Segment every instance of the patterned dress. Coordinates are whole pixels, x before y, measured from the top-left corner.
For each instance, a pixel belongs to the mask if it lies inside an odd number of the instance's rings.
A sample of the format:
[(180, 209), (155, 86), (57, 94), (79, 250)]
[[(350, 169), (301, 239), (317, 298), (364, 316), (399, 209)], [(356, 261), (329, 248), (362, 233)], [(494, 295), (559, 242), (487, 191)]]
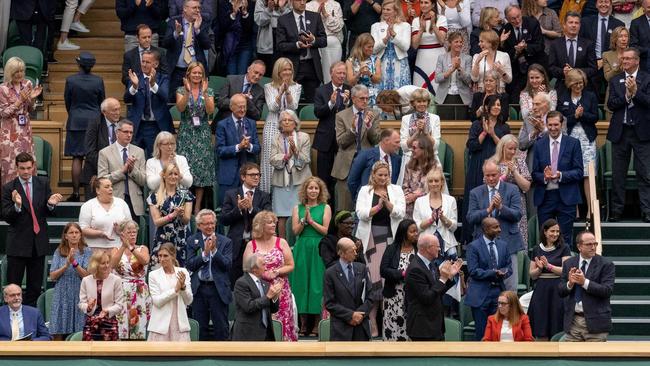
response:
[(117, 321), (115, 317), (98, 318), (98, 317), (102, 311), (102, 304), (101, 304), (103, 285), (104, 280), (95, 280), (97, 283), (96, 287), (97, 291), (95, 299), (97, 299), (97, 303), (96, 308), (92, 315), (87, 316), (83, 329), (82, 340), (87, 341), (97, 340), (98, 341), (116, 341), (119, 339)]
[[(402, 186), (403, 190), (405, 196), (409, 194), (413, 193), (419, 190), (423, 194), (425, 194), (426, 178), (426, 174), (429, 173), (421, 170), (414, 170), (405, 168), (404, 179)], [(406, 204), (405, 218), (410, 218), (412, 220), (415, 201)]]
[[(191, 235), (189, 225), (183, 224), (180, 217), (176, 217), (174, 220), (160, 227), (157, 227), (153, 242), (153, 248), (151, 252), (150, 271), (158, 267), (158, 260), (157, 256), (158, 250), (163, 243), (168, 242), (174, 243), (177, 253), (177, 259), (181, 267), (185, 267), (185, 252), (186, 238)], [(147, 204), (156, 206), (159, 209), (161, 216), (165, 216), (173, 212), (176, 207), (184, 206), (185, 203), (195, 201), (194, 195), (186, 189), (178, 188), (173, 196), (167, 196), (162, 204), (157, 203), (156, 193), (152, 192), (147, 199)]]
[(288, 103), (283, 95), (279, 104), (276, 100), (280, 90), (271, 83), (267, 83), (264, 87), (266, 104), (269, 111), (263, 129), (263, 139), (261, 149), (261, 162), (260, 167), (261, 171), (260, 188), (263, 192), (271, 193), (271, 182), (274, 168), (270, 165), (271, 146), (280, 133), (278, 120), (281, 112), (288, 109), (295, 111), (297, 110), (302, 88), (300, 84), (295, 83), (289, 86), (289, 92), (291, 95), (292, 103)]
[[(383, 341), (405, 341), (409, 339), (406, 333), (406, 325), (405, 296), (404, 283), (402, 282), (395, 285), (396, 295), (390, 298), (384, 298), (383, 302), (384, 310), (384, 318)], [(405, 271), (408, 267), (410, 263), (410, 257), (414, 254), (413, 250), (406, 252), (401, 252), (398, 268), (399, 271)]]
[[(78, 308), (80, 287), (82, 278), (78, 274), (75, 268), (69, 266), (61, 276), (57, 279), (53, 295), (49, 326), (50, 333), (55, 334), (70, 334), (82, 331), (85, 321), (85, 314)], [(65, 266), (68, 257), (61, 256), (58, 248), (53, 255), (50, 272), (57, 270)], [(87, 268), (90, 257), (92, 253), (92, 249), (86, 248), (82, 253), (76, 252), (75, 259), (82, 268)]]
[[(212, 186), (215, 181), (214, 149), (208, 117), (205, 107), (205, 103), (202, 96), (199, 97), (198, 101), (194, 102), (191, 95), (187, 107), (181, 114), (181, 118), (177, 140), (177, 153), (186, 157), (189, 164), (193, 177), (193, 186), (198, 187), (205, 187)], [(192, 116), (199, 115), (200, 121), (200, 126), (194, 126)], [(186, 91), (183, 86), (177, 89), (177, 94), (184, 95)], [(208, 96), (213, 97), (215, 92), (209, 87), (207, 90)]]
[[(279, 310), (272, 315), (273, 319), (281, 322), (283, 326), (283, 341), (297, 341), (298, 337), (294, 311), (292, 294), (289, 282), (286, 278), (277, 277), (269, 282), (274, 283), (278, 281), (283, 281), (283, 287), (279, 299)], [(271, 271), (284, 266), (285, 262), (283, 252), (280, 245), (280, 238), (277, 237), (273, 249), (267, 253), (262, 253), (267, 270)], [(255, 240), (252, 240), (252, 247), (254, 254), (259, 251)]]
[[(430, 32), (431, 20), (427, 20), (425, 26), (425, 31), (422, 35), (418, 49), (413, 77), (413, 85), (426, 89), (435, 95), (435, 90), (438, 90), (438, 85), (435, 81), (435, 70), (438, 58), (446, 53), (444, 45), (440, 44), (435, 33)], [(435, 27), (442, 31), (447, 32), (447, 21), (446, 16), (438, 15)], [(412, 34), (416, 34), (420, 32), (420, 18), (414, 18), (412, 25)], [(422, 74), (426, 75), (425, 79)]]
[(141, 265), (133, 254), (129, 257), (124, 253), (115, 271), (122, 279), (122, 288), (126, 304), (116, 318), (118, 322), (119, 336), (120, 339), (142, 340), (146, 339), (146, 331), (151, 312), (152, 300), (150, 296), (148, 286), (145, 280), (146, 272), (146, 267)]
[(408, 61), (408, 57), (405, 57), (399, 60), (396, 52), (394, 43), (390, 40), (386, 46), (386, 49), (381, 57), (382, 79), (379, 90), (396, 90), (403, 86), (411, 84), (411, 76)]
[[(514, 159), (516, 168), (519, 174), (525, 179), (529, 181), (533, 181), (526, 162), (526, 152), (517, 149), (517, 151)], [(524, 242), (527, 243), (528, 237), (528, 224), (526, 204), (526, 194), (520, 190), (521, 204), (521, 210), (522, 216), (518, 226)], [(502, 180), (512, 184), (517, 185), (515, 178), (513, 173), (508, 171), (507, 165), (501, 162), (498, 166)]]
[[(324, 237), (311, 226), (307, 225), (303, 230), (296, 240), (293, 250), (295, 269), (290, 275), (291, 286), (293, 289), (297, 307), (299, 314), (321, 314), (323, 290), (323, 280), (325, 269), (324, 265), (319, 253), (319, 242)], [(325, 203), (310, 208), (311, 219), (322, 225), (325, 208)], [(298, 216), (300, 220), (305, 217), (305, 206), (301, 204), (298, 207)]]
[[(0, 188), (17, 177), (17, 171), (15, 163), (15, 157), (21, 152), (26, 152), (34, 155), (34, 147), (32, 137), (32, 128), (29, 113), (33, 110), (33, 106), (31, 102), (23, 103), (20, 107), (16, 108), (14, 104), (19, 98), (19, 93), (13, 87), (9, 81), (0, 85), (0, 172)], [(31, 81), (27, 80), (22, 80), (20, 87), (20, 91), (31, 88)], [(20, 116), (23, 116), (25, 124), (21, 125), (19, 122)]]
[[(528, 91), (524, 90), (520, 94), (520, 111), (522, 120), (527, 120), (531, 112), (532, 114), (533, 102), (533, 98)], [(558, 97), (557, 98), (557, 93), (555, 89), (551, 89), (548, 93), (551, 100), (550, 106), (550, 110), (556, 110)]]
[[(376, 98), (379, 93), (379, 84), (374, 84), (371, 79), (369, 75), (363, 75), (358, 78), (358, 83), (367, 87), (369, 92), (369, 106), (375, 106), (376, 102)], [(376, 73), (376, 55), (371, 55), (368, 59), (362, 62), (357, 59), (350, 58), (349, 60), (352, 64), (353, 73), (355, 74), (359, 73), (363, 65), (367, 65), (369, 70), (372, 74)]]

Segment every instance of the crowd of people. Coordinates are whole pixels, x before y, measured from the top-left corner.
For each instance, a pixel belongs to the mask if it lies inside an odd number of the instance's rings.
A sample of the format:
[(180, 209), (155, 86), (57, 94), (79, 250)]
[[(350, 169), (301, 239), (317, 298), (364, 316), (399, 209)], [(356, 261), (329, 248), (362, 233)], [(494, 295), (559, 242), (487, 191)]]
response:
[[(611, 118), (607, 138), (612, 142), (613, 190), (609, 221), (620, 221), (625, 201), (624, 180), (632, 151), (641, 162), (648, 153), (649, 132), (643, 128), (650, 106), (650, 83), (646, 26), (650, 13), (650, 0), (640, 3), (644, 14), (627, 24), (612, 15), (612, 0), (598, 0), (578, 12), (566, 11), (561, 19), (543, 0), (505, 1), (419, 0), (291, 1), (170, 1), (166, 32), (160, 29), (165, 7), (157, 0), (125, 0), (115, 5), (125, 36), (123, 75), (128, 116), (120, 117), (120, 100), (105, 97), (103, 81), (92, 73), (96, 57), (83, 50), (78, 57), (80, 72), (66, 79), (66, 156), (72, 157), (73, 194), (68, 201), (84, 200), (78, 222), (67, 225), (50, 269), (58, 303), (50, 317), (50, 332), (59, 338), (82, 330), (84, 339), (189, 340), (189, 317), (198, 321), (200, 340), (273, 340), (273, 320), (281, 322), (284, 341), (317, 334), (319, 319), (329, 319), (332, 340), (444, 340), (444, 316), (455, 316), (461, 303), (471, 308), (478, 341), (549, 339), (562, 330), (569, 341), (604, 340), (611, 329), (610, 297), (614, 280), (613, 263), (595, 254), (597, 243), (591, 233), (572, 234), (586, 183), (587, 165), (595, 160), (599, 103), (603, 101)], [(47, 220), (63, 197), (50, 192), (48, 179), (36, 176), (30, 114), (42, 89), (25, 78), (25, 63), (16, 56), (6, 63), (0, 93), (0, 117), (2, 124), (2, 216), (11, 226), (7, 239), (8, 280), (19, 285), (26, 270), (25, 305), (34, 305), (41, 291), (44, 256), (48, 254)], [(437, 149), (443, 138), (440, 121), (459, 117), (473, 121), (468, 133), (464, 196), (460, 209), (448, 189)], [(533, 249), (528, 270), (536, 284), (527, 316), (517, 302), (521, 251), (528, 256), (528, 216), (537, 215), (543, 241)], [(635, 164), (643, 221), (650, 222), (650, 173), (645, 164)], [(208, 84), (215, 41), (221, 46), (216, 68), (227, 68), (226, 83), (217, 91)], [(300, 130), (299, 109), (310, 103), (319, 122), (313, 138)], [(81, 19), (91, 2), (66, 10), (65, 26), (83, 33)], [(0, 312), (0, 322), (10, 322), (9, 340), (28, 335), (27, 314), (15, 323)], [(11, 285), (4, 292), (12, 318), (22, 305), (20, 287)], [(518, 99), (523, 125), (517, 136), (512, 133), (508, 120)], [(137, 243), (138, 221), (147, 216), (150, 242)], [(66, 35), (63, 26), (59, 49), (77, 49)], [(400, 130), (381, 128), (381, 120), (401, 120)], [(168, 102), (181, 114), (177, 132), (172, 123)], [(268, 111), (260, 139), (256, 127), (265, 105)], [(236, 310), (233, 327), (227, 319), (231, 302)], [(455, 233), (461, 221), (463, 228), (460, 244)], [(316, 164), (311, 164), (311, 148), (316, 149)], [(263, 75), (270, 75), (270, 83), (259, 84)]]

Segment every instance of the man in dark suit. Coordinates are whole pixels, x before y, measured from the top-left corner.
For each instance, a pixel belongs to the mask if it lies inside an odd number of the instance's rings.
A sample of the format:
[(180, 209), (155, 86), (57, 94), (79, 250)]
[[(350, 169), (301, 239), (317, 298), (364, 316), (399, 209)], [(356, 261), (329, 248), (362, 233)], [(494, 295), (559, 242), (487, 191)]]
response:
[[(198, 231), (186, 240), (186, 267), (192, 273), (191, 280), (192, 291), (194, 298), (192, 305), (193, 318), (199, 322), (199, 337), (201, 341), (223, 341), (229, 339), (228, 309), (232, 299), (229, 275), (232, 265), (232, 242), (229, 238), (215, 233), (216, 223), (216, 214), (212, 210), (202, 209), (196, 216)], [(211, 319), (212, 321), (213, 335), (209, 335), (209, 325)]]
[(9, 225), (6, 241), (7, 269), (6, 278), (9, 283), (23, 283), (23, 274), (27, 271), (25, 303), (34, 307), (40, 294), (43, 281), (44, 263), (44, 256), (51, 253), (47, 233), (47, 226), (46, 217), (52, 215), (55, 207), (62, 199), (61, 195), (57, 193), (52, 194), (48, 178), (34, 176), (35, 160), (29, 153), (22, 152), (16, 156), (15, 161), (18, 177), (3, 186), (2, 191), (2, 217)]
[(169, 71), (166, 58), (166, 53), (165, 49), (153, 46), (152, 44), (152, 30), (148, 25), (142, 24), (137, 27), (137, 33), (138, 47), (132, 49), (124, 53), (121, 74), (122, 72), (121, 81), (126, 87), (129, 80), (129, 70), (131, 70), (137, 74), (141, 74), (141, 56), (144, 51), (157, 51), (159, 54), (159, 62), (156, 68), (157, 73), (169, 76)]
[(327, 47), (327, 38), (320, 14), (305, 10), (306, 0), (292, 0), (293, 11), (278, 18), (276, 32), (276, 49), (279, 56), (288, 58), (292, 61), (294, 68), (294, 80), (302, 85), (304, 101), (308, 103), (313, 103), (315, 90), (323, 81), (322, 69), (319, 48)]
[(337, 243), (337, 252), (340, 257), (337, 263), (327, 269), (324, 276), (323, 295), (324, 304), (330, 315), (330, 341), (369, 341), (371, 336), (368, 315), (373, 304), (375, 297), (370, 285), (369, 274), (364, 264), (354, 261), (357, 255), (355, 242), (348, 238), (341, 238)]
[[(256, 60), (251, 63), (245, 75), (230, 75), (226, 77), (226, 82), (219, 91), (215, 101), (219, 112), (215, 118), (215, 122), (231, 116), (230, 107), (231, 98), (238, 93), (247, 97), (246, 109), (246, 117), (254, 121), (260, 120), (265, 100), (264, 88), (259, 83), (260, 79), (264, 76), (266, 69), (265, 64), (260, 60)], [(212, 123), (213, 132), (215, 130), (217, 123)]]
[(529, 16), (523, 16), (520, 8), (516, 5), (508, 5), (505, 9), (504, 13), (508, 22), (504, 26), (502, 32), (508, 35), (505, 41), (501, 43), (500, 50), (508, 53), (511, 63), (513, 76), (512, 81), (506, 87), (508, 95), (519, 95), (520, 91), (525, 87), (527, 80), (527, 72), (530, 65), (535, 63), (545, 66), (547, 62), (544, 47), (544, 40), (539, 23), (535, 17)]
[(245, 268), (245, 274), (236, 281), (234, 291), (236, 310), (235, 320), (233, 326), (232, 341), (274, 341), (272, 314), (279, 310), (279, 298), (283, 284), (279, 281), (270, 286), (262, 277), (266, 269), (263, 257), (259, 253), (255, 253), (246, 259)]
[(643, 0), (642, 5), (644, 11), (644, 15), (632, 20), (630, 27), (630, 46), (639, 49), (641, 56), (641, 69), (646, 73), (650, 72), (650, 25), (648, 19), (650, 19), (650, 0)]
[(444, 321), (444, 310), (442, 300), (443, 295), (455, 284), (453, 279), (459, 272), (463, 264), (462, 259), (458, 259), (454, 262), (445, 261), (439, 268), (435, 262), (440, 252), (440, 244), (436, 236), (431, 234), (422, 234), (418, 239), (418, 250), (407, 268), (404, 287), (407, 319), (406, 320), (406, 333), (412, 341), (444, 341), (445, 326)]
[(467, 250), (467, 264), (469, 275), (468, 289), (464, 301), (466, 305), (471, 307), (473, 318), (475, 322), (475, 340), (480, 341), (484, 334), (488, 316), (496, 313), (498, 296), (505, 288), (504, 279), (510, 277), (514, 266), (511, 262), (511, 257), (508, 252), (508, 244), (499, 237), (501, 230), (498, 220), (492, 217), (486, 217), (481, 221), (482, 235), (469, 244)]
[(400, 135), (398, 131), (391, 129), (383, 129), (380, 134), (380, 141), (378, 146), (361, 150), (353, 160), (348, 177), (348, 186), (353, 199), (355, 201), (360, 188), (368, 182), (374, 163), (380, 160), (384, 161), (389, 164), (389, 170), (391, 178), (391, 183), (395, 184), (397, 182), (401, 166), (401, 158), (398, 153), (400, 148)]
[(198, 0), (189, 0), (184, 3), (182, 16), (170, 18), (167, 23), (167, 31), (162, 43), (162, 46), (167, 49), (167, 64), (171, 73), (170, 78), (169, 101), (175, 103), (176, 88), (183, 85), (183, 79), (186, 73), (188, 65), (194, 62), (198, 62), (203, 65), (206, 78), (209, 72), (205, 52), (210, 49), (211, 45), (209, 34), (210, 23), (203, 22), (202, 16), (200, 12), (200, 4)]
[(222, 203), (224, 195), (227, 191), (240, 185), (236, 173), (240, 168), (248, 162), (255, 162), (260, 151), (260, 146), (256, 130), (256, 121), (245, 116), (246, 115), (248, 100), (244, 94), (235, 94), (230, 100), (230, 105), (231, 115), (224, 119), (218, 122), (216, 133), (216, 153), (218, 160), (217, 180), (219, 183), (219, 193), (218, 204)]
[[(597, 65), (593, 42), (583, 37), (578, 37), (581, 25), (580, 14), (573, 12), (568, 12), (563, 25), (564, 36), (557, 39), (552, 43), (549, 52), (549, 72), (550, 76), (557, 79), (555, 86), (559, 95), (568, 91), (565, 85), (565, 77), (569, 70), (573, 68), (578, 68), (585, 72), (586, 76), (590, 80), (596, 75)], [(595, 86), (590, 82), (589, 87), (596, 92)]]
[(159, 42), (159, 29), (161, 22), (165, 20), (168, 8), (167, 1), (159, 0), (140, 1), (126, 0), (115, 0), (115, 11), (120, 21), (120, 28), (124, 33), (125, 51), (127, 52), (138, 46), (138, 28), (142, 25), (147, 25), (151, 30), (153, 34), (152, 40), (156, 46)]
[(129, 71), (129, 80), (124, 97), (125, 103), (131, 103), (128, 107), (127, 118), (134, 123), (134, 143), (145, 151), (145, 155), (147, 159), (152, 157), (155, 138), (161, 131), (174, 132), (172, 120), (167, 103), (169, 88), (169, 80), (167, 75), (157, 73), (156, 69), (160, 59), (160, 54), (155, 51), (143, 51), (141, 58), (141, 72)]
[(3, 288), (3, 297), (6, 304), (0, 308), (0, 341), (18, 340), (24, 338), (35, 341), (50, 341), (52, 338), (41, 314), (39, 310), (33, 307), (22, 304), (22, 291), (21, 287), (12, 283)]
[(242, 258), (246, 243), (251, 239), (252, 227), (252, 223), (253, 219), (258, 212), (265, 210), (272, 210), (271, 201), (271, 196), (266, 192), (261, 191), (258, 187), (260, 180), (260, 170), (257, 164), (248, 162), (239, 169), (242, 184), (238, 187), (231, 189), (225, 193), (221, 214), (222, 225), (229, 226), (228, 237), (233, 241), (233, 267), (231, 273), (231, 282), (234, 286), (235, 281), (242, 276)]
[(518, 226), (521, 216), (521, 201), (519, 189), (516, 185), (500, 181), (500, 175), (497, 164), (487, 159), (483, 166), (483, 171), (485, 184), (475, 188), (470, 193), (467, 220), (472, 231), (474, 240), (480, 239), (484, 234), (484, 227), (483, 222), (486, 217), (494, 217), (500, 225), (500, 238), (507, 245), (506, 253), (510, 258), (509, 262), (512, 262), (512, 276), (504, 277), (505, 289), (515, 291), (518, 283), (517, 256), (518, 252), (526, 249), (526, 245)]
[[(47, 35), (48, 27), (52, 26), (55, 20), (56, 1), (47, 0), (23, 0), (21, 1), (13, 1), (11, 5), (10, 15), (10, 19), (15, 20), (22, 44), (38, 48), (42, 53), (45, 58), (45, 64), (47, 64), (48, 51), (53, 45), (47, 43), (48, 38)], [(37, 27), (34, 33), (34, 27)]]
[(622, 62), (623, 72), (610, 79), (608, 107), (613, 113), (608, 130), (607, 138), (612, 144), (612, 177), (613, 187), (609, 221), (614, 222), (619, 221), (624, 209), (625, 199), (625, 180), (632, 151), (634, 152), (636, 162), (635, 167), (638, 184), (639, 198), (643, 222), (650, 222), (650, 169), (647, 164), (650, 158), (650, 75), (639, 68), (639, 51), (633, 48), (624, 51)]
[[(346, 67), (344, 62), (340, 61), (333, 64), (330, 68), (331, 82), (320, 86), (316, 89), (314, 99), (314, 113), (319, 120), (314, 136), (312, 146), (317, 152), (316, 169), (318, 177), (325, 182), (329, 192), (334, 192), (336, 180), (331, 175), (334, 159), (338, 151), (338, 146), (336, 141), (335, 120), (336, 113), (345, 109), (349, 104), (350, 100), (350, 87), (344, 83), (346, 78)], [(331, 193), (330, 202), (334, 201), (334, 195)]]
[(86, 155), (82, 173), (81, 181), (84, 185), (84, 191), (85, 199), (88, 200), (95, 197), (95, 192), (92, 188), (92, 181), (97, 177), (99, 151), (116, 141), (117, 123), (121, 120), (120, 113), (120, 102), (114, 98), (106, 98), (101, 104), (100, 108), (103, 115), (99, 119), (89, 122), (88, 127), (86, 131), (84, 143)]
[(565, 243), (571, 248), (573, 223), (576, 216), (576, 205), (582, 202), (580, 189), (584, 176), (582, 153), (579, 140), (562, 133), (563, 115), (557, 111), (550, 111), (547, 117), (548, 135), (535, 142), (533, 164), (531, 171), (532, 177), (535, 184), (534, 200), (540, 225), (550, 218), (557, 218)]
[(569, 258), (563, 263), (561, 280), (558, 286), (559, 295), (564, 298), (564, 322), (565, 340), (570, 342), (593, 341), (606, 341), (607, 335), (612, 329), (612, 312), (610, 304), (610, 298), (613, 292), (615, 280), (615, 265), (609, 260), (596, 254), (598, 243), (594, 235), (589, 232), (581, 232), (576, 238), (579, 255)]

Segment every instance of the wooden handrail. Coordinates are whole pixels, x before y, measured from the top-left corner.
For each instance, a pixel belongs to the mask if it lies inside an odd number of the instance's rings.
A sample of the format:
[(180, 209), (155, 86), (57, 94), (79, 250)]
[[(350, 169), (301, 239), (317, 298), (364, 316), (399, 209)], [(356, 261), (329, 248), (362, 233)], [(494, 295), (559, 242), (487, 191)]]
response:
[(597, 254), (602, 255), (602, 240), (600, 210), (600, 206), (596, 189), (596, 180), (595, 161), (591, 161), (587, 166), (588, 172), (588, 183), (590, 201), (588, 206), (589, 210), (588, 214), (587, 229), (593, 233), (598, 243), (597, 250)]

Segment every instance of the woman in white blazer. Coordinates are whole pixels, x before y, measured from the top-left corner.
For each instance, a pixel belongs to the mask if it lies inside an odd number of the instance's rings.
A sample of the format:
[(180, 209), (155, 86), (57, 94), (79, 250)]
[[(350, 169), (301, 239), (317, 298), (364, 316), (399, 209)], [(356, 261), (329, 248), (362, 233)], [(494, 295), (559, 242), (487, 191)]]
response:
[(148, 328), (148, 341), (190, 341), (190, 326), (187, 314), (187, 306), (193, 302), (193, 296), (191, 288), (190, 275), (186, 269), (178, 266), (175, 246), (171, 243), (163, 243), (158, 251), (158, 259), (161, 267), (149, 273), (149, 288), (153, 303)]
[(509, 55), (506, 53), (498, 50), (500, 42), (499, 36), (494, 30), (485, 30), (480, 33), (479, 40), (479, 45), (481, 52), (474, 55), (472, 61), (471, 77), (473, 82), (475, 82), (477, 87), (474, 91), (483, 91), (483, 83), (486, 73), (491, 70), (497, 71), (500, 76), (500, 83), (496, 92), (501, 93), (505, 92), (505, 86), (512, 81), (512, 70)]
[(375, 41), (373, 51), (381, 61), (381, 68), (382, 78), (380, 90), (395, 90), (405, 85), (411, 84), (411, 76), (408, 61), (408, 52), (411, 42), (411, 28), (408, 22), (404, 21), (400, 4), (395, 0), (385, 0), (382, 4), (382, 8), (381, 21), (373, 24), (371, 27), (371, 35)]
[[(373, 164), (368, 184), (362, 187), (358, 193), (356, 205), (356, 214), (359, 220), (356, 233), (357, 237), (361, 240), (366, 259), (366, 266), (369, 271), (371, 286), (380, 294), (382, 290), (382, 279), (380, 273), (380, 263), (386, 248), (392, 242), (398, 226), (405, 214), (405, 198), (401, 187), (390, 183), (389, 166), (385, 161), (381, 160)], [(382, 301), (376, 301), (369, 314), (372, 336), (378, 336), (376, 317), (377, 305)]]

